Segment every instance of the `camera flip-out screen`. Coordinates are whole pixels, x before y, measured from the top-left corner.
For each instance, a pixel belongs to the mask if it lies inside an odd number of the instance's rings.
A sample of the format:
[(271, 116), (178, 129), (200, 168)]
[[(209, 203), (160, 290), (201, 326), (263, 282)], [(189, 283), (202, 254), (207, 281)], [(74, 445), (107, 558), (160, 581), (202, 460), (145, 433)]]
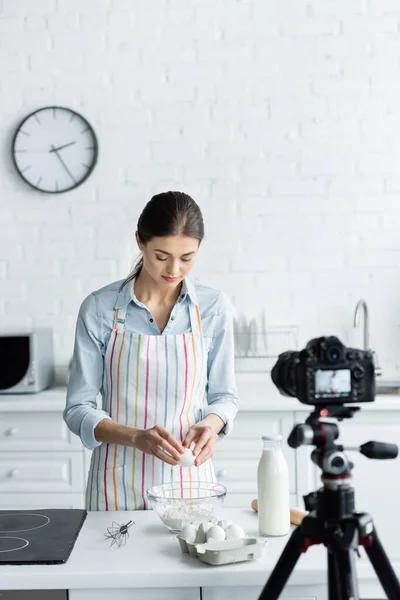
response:
[(323, 398), (347, 396), (351, 391), (351, 373), (350, 369), (326, 370), (319, 369), (315, 371), (315, 398)]

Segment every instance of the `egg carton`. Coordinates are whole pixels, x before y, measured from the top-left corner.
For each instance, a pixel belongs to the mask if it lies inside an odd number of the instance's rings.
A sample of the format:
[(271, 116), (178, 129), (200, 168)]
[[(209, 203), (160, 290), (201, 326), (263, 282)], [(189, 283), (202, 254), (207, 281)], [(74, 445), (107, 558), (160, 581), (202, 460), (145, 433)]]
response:
[(248, 537), (237, 539), (233, 539), (216, 542), (212, 541), (201, 544), (191, 543), (178, 534), (177, 538), (181, 548), (182, 553), (188, 553), (190, 556), (199, 558), (203, 562), (214, 566), (254, 560), (259, 559), (262, 555), (266, 542), (257, 538)]

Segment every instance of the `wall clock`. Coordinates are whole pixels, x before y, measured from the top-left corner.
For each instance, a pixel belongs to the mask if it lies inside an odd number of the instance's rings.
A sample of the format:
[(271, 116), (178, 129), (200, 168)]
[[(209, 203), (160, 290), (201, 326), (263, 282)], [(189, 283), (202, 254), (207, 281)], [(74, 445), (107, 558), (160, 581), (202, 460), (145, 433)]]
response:
[(12, 154), (15, 167), (23, 179), (31, 186), (40, 191), (50, 193), (60, 193), (74, 189), (84, 182), (92, 172), (97, 161), (98, 153), (98, 145), (95, 133), (92, 127), (85, 118), (76, 112), (68, 108), (56, 106), (49, 106), (37, 110), (27, 116), (19, 125), (14, 136), (12, 144)]

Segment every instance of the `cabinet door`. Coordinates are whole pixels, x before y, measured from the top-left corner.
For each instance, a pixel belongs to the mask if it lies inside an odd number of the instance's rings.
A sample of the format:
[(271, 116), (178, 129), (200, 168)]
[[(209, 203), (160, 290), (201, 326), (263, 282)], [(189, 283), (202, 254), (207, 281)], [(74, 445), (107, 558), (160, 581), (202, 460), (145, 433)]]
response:
[(11, 492), (83, 492), (84, 486), (83, 463), (83, 452), (76, 452), (1, 452), (0, 457), (0, 493)]
[(17, 411), (13, 412), (6, 412), (1, 414), (0, 437), (0, 450), (9, 451), (24, 451), (31, 450), (42, 451), (47, 450), (51, 451), (58, 450), (80, 450), (82, 446), (80, 439), (69, 430), (63, 420), (61, 412), (48, 411), (26, 412)]
[[(21, 493), (0, 493), (0, 510), (15, 510), (53, 508), (60, 508), (64, 509), (75, 508), (85, 508), (85, 500), (84, 493), (76, 493), (72, 494), (66, 493), (59, 494), (45, 493)], [(1, 597), (0, 595), (0, 600), (4, 600)]]
[[(355, 503), (357, 511), (369, 513), (372, 517), (378, 533), (387, 553), (391, 560), (400, 560), (400, 547), (398, 541), (400, 537), (400, 522), (397, 518), (399, 502), (400, 458), (392, 460), (381, 460), (369, 459), (355, 451), (347, 451), (347, 455), (354, 464), (352, 485), (355, 491)], [(400, 444), (400, 413), (396, 411), (376, 412), (362, 410), (351, 419), (343, 421), (339, 424), (340, 435), (337, 441), (345, 446), (358, 447), (367, 442), (372, 440)], [(302, 447), (297, 450), (298, 456), (298, 471), (299, 493), (304, 494), (317, 489), (321, 486), (320, 478), (321, 472), (311, 461), (310, 454), (313, 447)]]
[[(243, 507), (248, 508), (252, 500), (257, 497), (257, 468), (262, 450), (262, 443), (261, 436), (270, 433), (281, 433), (285, 441), (293, 425), (293, 413), (268, 413), (264, 411), (248, 411), (242, 410), (236, 417), (233, 431), (228, 437), (218, 444), (213, 459), (217, 480), (227, 487), (228, 493), (224, 505), (228, 507)], [(290, 475), (290, 490), (291, 494), (296, 494), (295, 461), (295, 452), (284, 443), (284, 452), (288, 463)]]
[(69, 590), (69, 600), (200, 600), (200, 588), (181, 588), (157, 588), (135, 589), (83, 590)]
[[(255, 586), (253, 587), (210, 587), (202, 588), (202, 600), (258, 600), (262, 591), (262, 587)], [(279, 600), (327, 600), (327, 592), (325, 586), (286, 586), (282, 592)]]
[(8, 590), (4, 591), (0, 590), (0, 599), (3, 600), (67, 600), (67, 592), (64, 590)]

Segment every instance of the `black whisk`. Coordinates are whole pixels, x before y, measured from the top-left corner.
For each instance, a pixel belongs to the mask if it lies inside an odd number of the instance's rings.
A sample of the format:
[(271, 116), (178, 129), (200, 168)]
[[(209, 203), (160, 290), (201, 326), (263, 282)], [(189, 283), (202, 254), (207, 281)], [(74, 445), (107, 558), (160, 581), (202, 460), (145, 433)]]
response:
[(129, 536), (129, 528), (136, 523), (132, 521), (127, 522), (129, 523), (119, 525), (118, 523), (112, 521), (112, 526), (107, 528), (107, 533), (104, 534), (106, 539), (112, 539), (110, 547), (114, 545), (118, 547), (122, 545), (126, 544), (126, 541)]

